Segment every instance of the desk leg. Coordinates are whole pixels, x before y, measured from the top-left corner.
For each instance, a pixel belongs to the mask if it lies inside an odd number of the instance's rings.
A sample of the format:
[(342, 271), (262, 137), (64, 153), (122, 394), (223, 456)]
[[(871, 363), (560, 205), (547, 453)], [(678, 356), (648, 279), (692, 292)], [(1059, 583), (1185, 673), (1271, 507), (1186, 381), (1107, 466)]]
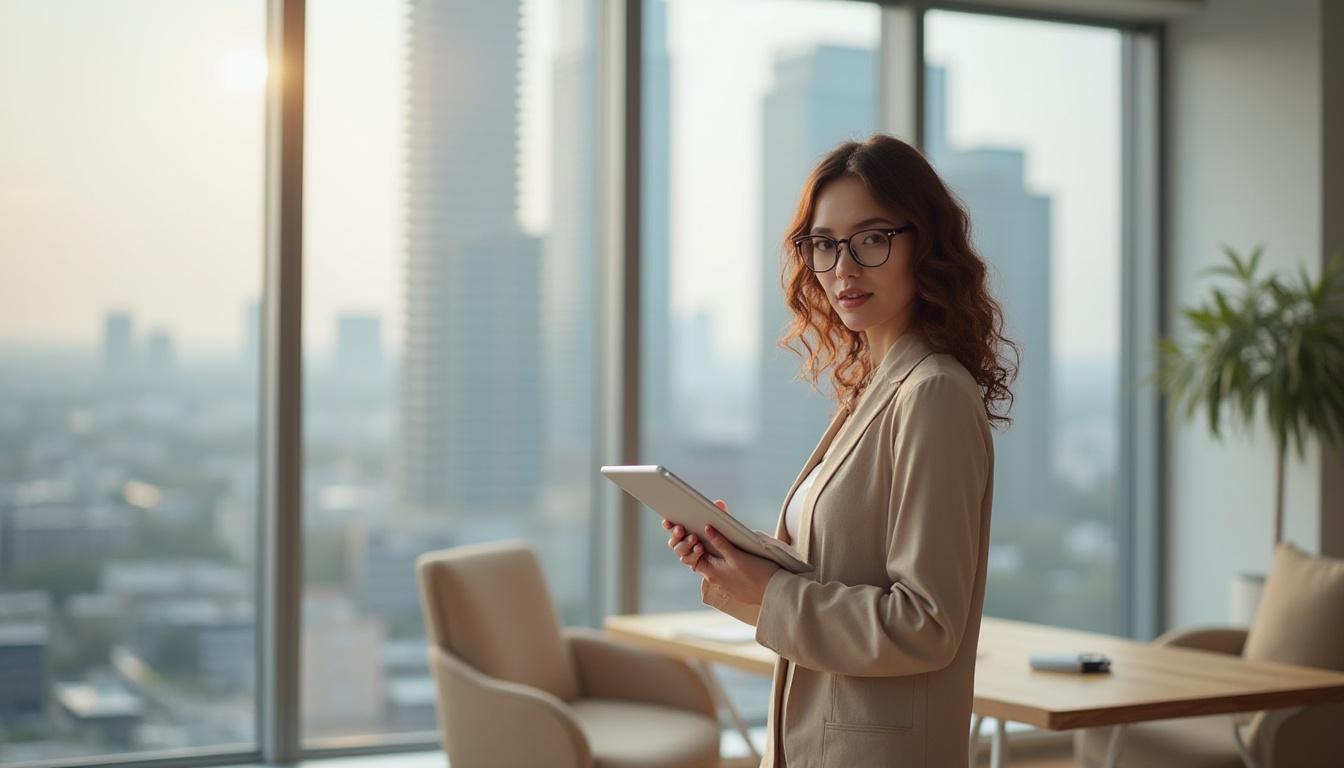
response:
[(743, 738), (750, 753), (756, 759), (763, 757), (757, 749), (751, 739), (748, 727), (722, 687), (713, 671), (706, 662), (696, 660), (692, 661), (700, 670), (707, 683), (717, 708), (726, 711), (733, 725)]
[(1103, 768), (1116, 768), (1118, 763), (1125, 727), (1123, 724), (1114, 726), (1112, 732), (1104, 762), (1103, 763)]
[(973, 714), (970, 732), (969, 746), (968, 765), (974, 767), (977, 763), (979, 748), (979, 739), (984, 720), (984, 716), (979, 714)]
[(1003, 768), (1007, 758), (1006, 728), (1006, 724), (1004, 720), (996, 718), (995, 723), (995, 730), (992, 739), (990, 761), (991, 768)]
[[(1263, 714), (1259, 734), (1259, 739), (1263, 754), (1267, 754), (1272, 762), (1274, 751), (1274, 742), (1279, 728), (1283, 722), (1302, 711), (1306, 707), (1292, 707), (1283, 709), (1268, 711)], [(1234, 718), (1232, 722), (1233, 733), (1238, 751), (1242, 761), (1246, 768), (1263, 768), (1243, 740), (1242, 725)]]

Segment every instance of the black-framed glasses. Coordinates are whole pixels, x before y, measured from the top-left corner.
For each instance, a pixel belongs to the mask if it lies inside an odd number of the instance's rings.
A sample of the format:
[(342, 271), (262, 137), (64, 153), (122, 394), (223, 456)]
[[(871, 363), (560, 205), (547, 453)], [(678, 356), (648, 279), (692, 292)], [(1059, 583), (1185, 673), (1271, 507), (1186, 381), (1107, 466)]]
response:
[(834, 269), (838, 261), (841, 243), (847, 246), (853, 259), (861, 266), (870, 268), (882, 266), (890, 256), (891, 239), (910, 230), (913, 226), (908, 224), (901, 227), (889, 229), (882, 228), (866, 229), (855, 232), (847, 237), (838, 239), (819, 235), (800, 236), (793, 239), (794, 248), (806, 266), (813, 272), (823, 273)]

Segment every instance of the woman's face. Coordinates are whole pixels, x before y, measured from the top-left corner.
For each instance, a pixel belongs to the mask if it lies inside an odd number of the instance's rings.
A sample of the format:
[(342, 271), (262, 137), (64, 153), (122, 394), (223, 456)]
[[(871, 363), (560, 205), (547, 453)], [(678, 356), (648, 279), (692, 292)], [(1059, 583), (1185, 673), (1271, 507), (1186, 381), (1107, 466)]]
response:
[[(912, 325), (916, 306), (916, 289), (913, 268), (913, 229), (890, 237), (890, 253), (885, 262), (875, 267), (865, 267), (855, 260), (847, 242), (838, 247), (834, 269), (814, 274), (830, 303), (847, 328), (866, 335), (874, 363), (880, 363), (888, 350)], [(818, 195), (810, 234), (843, 240), (856, 232), (873, 229), (890, 230), (905, 227), (910, 222), (881, 206), (871, 195), (862, 180), (854, 176), (844, 176), (827, 183)], [(875, 259), (860, 247), (866, 261), (872, 263)]]

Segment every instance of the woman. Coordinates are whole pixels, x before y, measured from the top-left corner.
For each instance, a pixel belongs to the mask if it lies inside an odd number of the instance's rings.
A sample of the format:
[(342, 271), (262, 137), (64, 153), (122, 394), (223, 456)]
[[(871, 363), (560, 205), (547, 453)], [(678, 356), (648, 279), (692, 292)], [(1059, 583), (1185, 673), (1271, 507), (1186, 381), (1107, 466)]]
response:
[[(990, 426), (1008, 423), (1016, 348), (1003, 334), (1003, 312), (988, 290), (986, 264), (970, 246), (968, 217), (919, 151), (895, 138), (877, 135), (865, 142), (845, 142), (821, 160), (805, 184), (785, 246), (793, 253), (785, 272), (785, 295), (794, 317), (782, 343), (802, 346), (804, 376), (816, 387), (827, 373), (838, 412), (786, 497), (776, 534), (817, 569), (801, 576), (737, 549), (711, 527), (699, 533), (665, 522), (672, 551), (701, 576), (704, 602), (756, 626), (756, 640), (778, 653), (763, 766), (777, 768), (881, 766), (946, 768), (967, 765), (976, 649), (983, 603), (992, 493), (993, 455)], [(722, 556), (706, 555), (702, 535)]]

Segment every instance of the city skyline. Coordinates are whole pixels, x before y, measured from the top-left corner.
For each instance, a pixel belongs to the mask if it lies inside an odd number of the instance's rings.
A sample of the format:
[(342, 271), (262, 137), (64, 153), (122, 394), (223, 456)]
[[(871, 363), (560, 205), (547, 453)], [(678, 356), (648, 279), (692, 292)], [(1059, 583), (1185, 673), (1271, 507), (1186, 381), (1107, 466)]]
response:
[[(128, 0), (113, 14), (88, 2), (90, 13), (70, 24), (75, 0), (58, 11), (36, 3), (5, 8), (10, 30), (31, 29), (34, 34), (0, 36), (0, 64), (20, 72), (35, 40), (52, 37), (71, 47), (55, 58), (72, 63), (100, 57), (108, 63), (93, 77), (76, 65), (14, 79), (15, 97), (0, 106), (0, 125), (10, 140), (0, 143), (0, 200), (17, 214), (0, 225), (0, 252), (17, 255), (42, 247), (43, 261), (29, 259), (0, 292), (0, 343), (95, 344), (98, 319), (105, 308), (136, 308), (147, 324), (171, 328), (182, 354), (239, 343), (231, 308), (260, 295), (261, 98), (241, 89), (227, 68), (242, 51), (261, 50), (265, 19), (243, 12), (218, 10), (210, 44), (180, 52), (162, 30), (199, 21), (179, 8), (167, 14)], [(389, 52), (405, 45), (401, 3), (373, 4), (336, 0), (312, 9), (309, 57), (309, 224), (307, 231), (306, 342), (316, 350), (330, 349), (335, 334), (322, 320), (341, 312), (376, 312), (387, 318), (388, 347), (399, 349), (402, 312), (396, 270), (369, 266), (399, 257), (404, 234), (400, 221), (404, 71)], [(755, 252), (760, 240), (750, 219), (722, 222), (720, 193), (749, 205), (759, 192), (734, 186), (700, 196), (687, 187), (733, 152), (751, 168), (759, 115), (732, 92), (764, 93), (771, 83), (762, 50), (788, 50), (803, 34), (788, 24), (813, 4), (772, 1), (767, 23), (760, 23), (762, 0), (719, 6), (672, 2), (668, 9), (668, 46), (674, 67), (671, 141), (680, 160), (672, 176), (670, 307), (678, 317), (707, 312), (722, 352), (755, 355), (760, 296), (744, 264), (716, 262), (694, 244), (710, 236), (728, 253)], [(1100, 75), (1093, 57), (1071, 55), (1088, 38), (1114, 34), (1104, 29), (1054, 33), (1057, 25), (982, 19), (946, 12), (931, 12), (930, 63), (957, 60), (960, 82), (949, 105), (952, 145), (1020, 146), (1028, 150), (1027, 177), (1032, 189), (1060, 192), (1070, 206), (1111, 204), (1118, 179), (1081, 176), (1077, 159), (1089, 146), (1068, 137), (1095, 136), (1104, 143), (1118, 131), (1118, 95), (1085, 87)], [(82, 141), (52, 126), (75, 123), (68, 110), (84, 109), (99, 89), (119, 91), (127, 104), (151, 108), (165, 90), (182, 91), (191, 106), (174, 130), (199, 135), (230, 168), (194, 175), (199, 191), (181, 178), (149, 176), (174, 198), (151, 197), (146, 207), (119, 188), (129, 162), (152, 168), (172, 141), (142, 130), (135, 109), (96, 128)], [(537, 141), (552, 125), (534, 114), (550, 106), (540, 97), (525, 99), (518, 216), (529, 234), (551, 224), (547, 141)], [(536, 79), (549, 76), (559, 21), (553, 4), (532, 0), (523, 4), (525, 56), (521, 93), (544, 94)], [(1003, 103), (1003, 68), (983, 64), (1005, 54), (1002, 41), (984, 30), (1005, 23), (1019, 24), (1012, 53), (1016, 70), (1040, 81), (1039, 94), (1065, 87), (1079, 108), (1065, 111), (1047, 99), (1027, 110)], [(811, 40), (877, 43), (877, 10), (866, 4), (829, 3), (823, 23), (810, 25)], [(1113, 232), (1072, 215), (1052, 237), (1057, 254), (1113, 248)], [(1085, 301), (1091, 286), (1116, 279), (1075, 258), (1054, 281), (1058, 306)], [(755, 18), (758, 35), (688, 55), (694, 39), (734, 26), (721, 19)], [(1052, 328), (1053, 344), (1067, 357), (1090, 354), (1097, 342), (1074, 324)], [(185, 62), (176, 85), (148, 64), (168, 56)], [(969, 124), (957, 115), (985, 107), (1002, 112), (993, 125)], [(60, 179), (81, 177), (84, 191), (67, 200)], [(122, 46), (134, 39), (147, 59), (128, 59)], [(116, 156), (89, 151), (112, 140), (124, 147)], [(43, 101), (39, 93), (53, 88), (68, 94), (60, 103)], [(173, 257), (177, 253), (214, 254), (206, 263)], [(99, 258), (100, 243), (116, 243), (115, 258)], [(1044, 134), (1021, 123), (1023, 111), (1048, 130)], [(41, 102), (43, 109), (17, 115), (14, 106)], [(1119, 314), (1103, 306), (1098, 323)], [(76, 285), (61, 274), (85, 275)], [(79, 228), (61, 226), (74, 215)], [(1032, 152), (1039, 145), (1063, 151)]]
[[(22, 221), (0, 221), (0, 252), (20, 268), (0, 295), (0, 487), (0, 631), (24, 681), (20, 696), (0, 697), (0, 758), (18, 761), (253, 742), (262, 521), (267, 458), (262, 440), (259, 204), (263, 189), (258, 98), (243, 73), (265, 21), (228, 2), (199, 4), (198, 16), (127, 0), (122, 14), (91, 12), (101, 30), (30, 5), (0, 6), (0, 64), (32, 115), (0, 105), (0, 131), (56, 130), (24, 158), (0, 142), (0, 203), (16, 202)], [(338, 0), (310, 5), (302, 413), (299, 468), (304, 743), (433, 729), (434, 688), (427, 672), (414, 564), (419, 553), (463, 543), (521, 537), (537, 543), (556, 607), (567, 625), (595, 625), (612, 604), (610, 522), (609, 488), (595, 471), (598, 311), (595, 295), (596, 15), (588, 0), (489, 0), (475, 8), (426, 0), (383, 4)], [(645, 5), (642, 313), (640, 452), (723, 499), (752, 527), (766, 529), (832, 405), (791, 380), (797, 361), (776, 350), (778, 237), (803, 176), (829, 144), (873, 126), (880, 101), (875, 4), (748, 0), (720, 3), (653, 0)], [(1003, 269), (1003, 295), (1040, 354), (1021, 381), (1022, 425), (997, 438), (1009, 501), (996, 505), (987, 604), (1013, 617), (1103, 628), (1112, 616), (1111, 545), (1119, 366), (1076, 365), (1052, 347), (1057, 311), (1064, 264), (1080, 257), (1059, 250), (1055, 193), (1026, 145), (937, 140), (968, 116), (953, 107), (976, 89), (932, 66), (928, 92), (932, 159), (982, 215), (986, 257)], [(666, 555), (665, 534), (643, 513), (625, 531), (639, 539), (637, 599), (642, 611), (698, 606), (696, 577)], [(14, 350), (72, 327), (84, 339), (80, 372)], [(5, 23), (18, 26), (51, 47), (52, 72), (7, 69), (24, 51)], [(80, 701), (122, 706), (116, 722), (84, 720)], [(169, 121), (154, 121), (153, 98), (177, 97)], [(932, 39), (961, 16), (929, 14)], [(762, 679), (728, 691), (759, 703)], [(48, 103), (47, 88), (68, 88), (74, 106)], [(119, 46), (150, 36), (140, 61)], [(226, 42), (181, 50), (192, 34)], [(970, 121), (999, 123), (987, 101)], [(464, 61), (485, 74), (463, 79)]]

